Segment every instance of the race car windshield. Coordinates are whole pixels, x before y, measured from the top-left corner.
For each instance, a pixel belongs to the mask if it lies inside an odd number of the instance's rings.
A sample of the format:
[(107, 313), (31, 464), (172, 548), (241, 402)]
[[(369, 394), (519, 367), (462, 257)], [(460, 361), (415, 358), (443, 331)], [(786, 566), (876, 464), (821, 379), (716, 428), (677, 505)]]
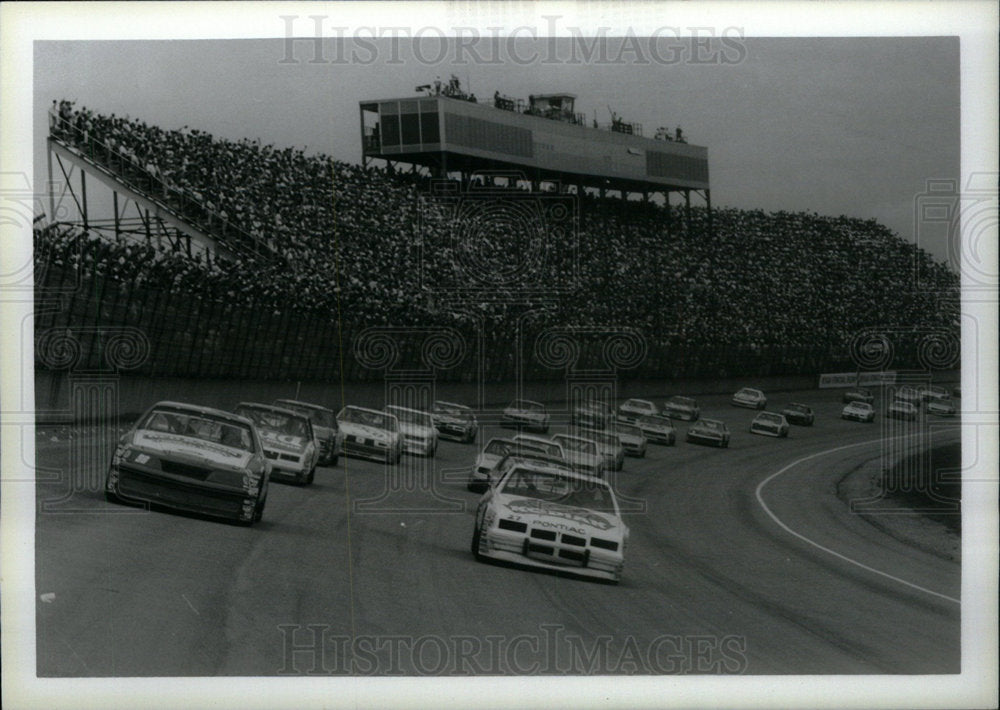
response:
[(250, 407), (242, 407), (237, 409), (237, 413), (250, 419), (260, 430), (274, 432), (291, 436), (304, 438), (309, 436), (308, 420), (302, 416), (295, 416), (281, 412)]
[(558, 440), (564, 450), (581, 453), (592, 454), (596, 454), (596, 444), (592, 441), (584, 440), (580, 439), (560, 437)]
[(695, 404), (694, 400), (690, 398), (679, 396), (674, 396), (669, 400), (669, 404), (680, 407), (693, 408)]
[(338, 421), (363, 425), (394, 432), (398, 431), (398, 426), (396, 418), (381, 412), (351, 408), (346, 408), (338, 417)]
[(759, 415), (759, 421), (766, 423), (772, 423), (777, 424), (781, 423), (781, 419), (780, 415), (768, 413), (763, 413)]
[(252, 452), (255, 450), (253, 437), (249, 427), (240, 423), (199, 414), (189, 414), (175, 411), (153, 410), (138, 428), (150, 431), (169, 433), (197, 439), (244, 451)]
[(641, 436), (641, 431), (637, 426), (618, 423), (614, 425), (617, 433), (636, 437)]
[(512, 408), (529, 411), (541, 411), (543, 408), (541, 404), (534, 402), (521, 400), (517, 400), (512, 404)]
[(467, 409), (456, 406), (439, 403), (435, 403), (433, 411), (438, 414), (443, 414), (465, 420), (471, 419), (471, 412)]
[(639, 421), (644, 424), (650, 425), (658, 427), (662, 427), (666, 425), (666, 422), (654, 416), (650, 415), (646, 415), (641, 417), (640, 417)]
[(613, 447), (618, 446), (620, 442), (615, 434), (609, 434), (601, 432), (587, 430), (585, 433), (586, 438), (590, 439), (604, 446)]
[(702, 420), (701, 425), (704, 428), (715, 430), (722, 430), (722, 423), (714, 420)]
[(740, 390), (738, 394), (739, 396), (752, 397), (756, 398), (760, 395), (756, 390), (745, 388)]
[(335, 428), (334, 418), (332, 412), (320, 409), (282, 402), (278, 402), (278, 406), (289, 409), (310, 419), (311, 423), (315, 426), (327, 428)]
[(872, 410), (872, 405), (865, 403), (853, 403), (853, 408), (858, 410), (867, 412)]
[(561, 454), (559, 445), (552, 442), (534, 440), (534, 439), (515, 437), (515, 440), (518, 444), (533, 448), (552, 456), (558, 456)]
[(790, 411), (804, 413), (808, 413), (808, 407), (798, 404), (791, 404), (786, 408)]
[(399, 422), (428, 427), (432, 426), (432, 419), (428, 413), (394, 407), (388, 408), (391, 414), (395, 415)]
[(625, 404), (627, 407), (649, 411), (653, 410), (653, 406), (648, 402), (640, 400), (628, 400)]
[(609, 487), (603, 482), (585, 480), (564, 476), (554, 472), (544, 472), (519, 468), (512, 471), (505, 480), (502, 493), (532, 498), (564, 505), (617, 514), (614, 498)]
[(509, 441), (493, 439), (489, 442), (482, 452), (485, 454), (490, 454), (502, 456), (507, 454), (515, 446)]

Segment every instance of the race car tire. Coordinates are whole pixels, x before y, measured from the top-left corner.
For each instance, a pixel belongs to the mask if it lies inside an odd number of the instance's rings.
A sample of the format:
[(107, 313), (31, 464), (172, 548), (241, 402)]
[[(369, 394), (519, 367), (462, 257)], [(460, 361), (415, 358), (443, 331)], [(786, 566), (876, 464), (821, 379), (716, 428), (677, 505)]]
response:
[(729, 445), (729, 441), (727, 440), (724, 441), (720, 443), (720, 445), (721, 448), (728, 448)]
[(266, 490), (258, 501), (257, 505), (256, 505), (251, 523), (260, 522), (262, 518), (267, 499)]
[(311, 485), (314, 481), (315, 476), (316, 466), (314, 465), (307, 475), (304, 477), (303, 485)]
[(481, 560), (482, 556), (480, 552), (481, 534), (481, 527), (477, 524), (474, 530), (471, 543), (470, 549), (476, 560)]

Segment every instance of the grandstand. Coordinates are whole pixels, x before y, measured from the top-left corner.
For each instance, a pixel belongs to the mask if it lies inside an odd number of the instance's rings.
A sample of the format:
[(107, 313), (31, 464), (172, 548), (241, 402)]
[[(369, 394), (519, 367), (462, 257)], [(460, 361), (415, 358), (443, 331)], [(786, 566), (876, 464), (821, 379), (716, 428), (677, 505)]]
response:
[[(493, 381), (512, 377), (517, 358), (509, 343), (519, 315), (501, 300), (455, 303), (436, 297), (430, 284), (463, 258), (453, 238), (450, 213), (430, 199), (431, 178), (243, 140), (223, 140), (196, 129), (165, 129), (138, 119), (103, 115), (63, 102), (51, 127), (50, 142), (130, 192), (174, 231), (218, 242), (228, 258), (216, 259), (175, 239), (158, 240), (152, 229), (117, 229), (91, 224), (88, 215), (35, 230), (37, 292), (42, 300), (66, 283), (83, 284), (64, 295), (62, 310), (38, 308), (37, 332), (63, 327), (129, 325), (148, 332), (154, 357), (141, 367), (150, 374), (311, 379), (338, 378), (340, 357), (335, 330), (342, 327), (347, 378), (377, 377), (351, 358), (347, 344), (367, 326), (399, 324), (452, 327), (482, 345), (480, 372)], [(574, 230), (550, 230), (551, 254), (573, 253), (571, 289), (550, 299), (527, 322), (523, 353), (529, 379), (562, 376), (531, 359), (532, 336), (555, 324), (636, 329), (650, 346), (645, 361), (625, 375), (671, 378), (748, 374), (797, 374), (853, 367), (848, 348), (856, 333), (874, 327), (896, 332), (895, 368), (918, 367), (919, 340), (928, 333), (958, 334), (958, 276), (875, 221), (803, 213), (713, 209), (711, 230), (708, 209), (691, 207), (688, 221), (675, 206), (578, 194), (579, 221)], [(510, 235), (480, 232), (479, 252), (505, 254)], [(538, 278), (549, 278), (570, 268), (557, 259), (544, 264)], [(432, 247), (436, 258), (419, 270), (423, 250)], [(472, 370), (468, 362), (449, 376), (460, 377)]]

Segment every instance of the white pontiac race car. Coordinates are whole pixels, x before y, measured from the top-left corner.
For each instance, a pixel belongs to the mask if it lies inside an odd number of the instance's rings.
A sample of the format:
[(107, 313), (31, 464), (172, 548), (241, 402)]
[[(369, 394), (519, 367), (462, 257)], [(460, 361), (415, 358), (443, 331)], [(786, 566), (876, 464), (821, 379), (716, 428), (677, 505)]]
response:
[(749, 428), (750, 433), (765, 435), (783, 438), (787, 437), (789, 432), (789, 423), (784, 415), (771, 412), (760, 412), (752, 421)]
[(431, 414), (418, 410), (389, 404), (386, 408), (386, 412), (397, 418), (403, 442), (403, 450), (408, 453), (412, 453), (430, 457), (435, 455), (438, 443), (438, 432)]
[(676, 430), (670, 418), (662, 415), (645, 415), (637, 418), (635, 424), (650, 443), (655, 443), (669, 446), (673, 446), (676, 442)]
[(853, 420), (866, 423), (870, 423), (874, 421), (875, 411), (871, 403), (860, 401), (850, 401), (842, 410), (841, 418), (847, 420)]
[(637, 399), (633, 398), (627, 400), (620, 405), (618, 409), (618, 420), (630, 423), (636, 423), (640, 417), (654, 415), (658, 415), (659, 411), (655, 404), (647, 400)]
[(610, 486), (605, 481), (538, 462), (524, 461), (510, 468), (504, 476), (492, 484), (479, 502), (471, 544), (471, 551), (479, 561), (487, 558), (615, 582), (621, 579), (629, 531), (622, 519), (616, 498)]
[(395, 416), (382, 411), (348, 405), (337, 414), (338, 427), (342, 435), (342, 454), (371, 458), (389, 463), (398, 463), (402, 453), (402, 440), (398, 421)]
[(734, 394), (731, 401), (733, 405), (743, 407), (762, 410), (766, 408), (767, 402), (766, 396), (761, 390), (747, 387), (744, 387)]
[(647, 449), (648, 440), (642, 430), (637, 426), (632, 424), (621, 422), (614, 422), (611, 426), (611, 430), (616, 433), (625, 451), (626, 455), (640, 458), (645, 457)]
[(292, 410), (261, 403), (244, 402), (237, 405), (235, 413), (252, 421), (261, 439), (265, 453), (272, 466), (271, 479), (276, 480), (285, 480), (301, 485), (308, 485), (313, 482), (320, 452), (309, 417)]

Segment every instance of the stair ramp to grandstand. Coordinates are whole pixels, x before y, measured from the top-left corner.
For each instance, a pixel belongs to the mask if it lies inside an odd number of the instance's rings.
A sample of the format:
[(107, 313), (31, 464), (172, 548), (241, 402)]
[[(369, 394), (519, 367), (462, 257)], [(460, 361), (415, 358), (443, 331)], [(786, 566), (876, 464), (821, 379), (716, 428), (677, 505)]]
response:
[[(279, 260), (279, 254), (261, 237), (251, 234), (205, 206), (204, 202), (189, 190), (176, 187), (132, 158), (70, 125), (51, 125), (48, 138), (49, 222), (77, 226), (120, 239), (155, 241), (160, 244), (165, 238), (172, 248), (193, 255), (200, 252), (211, 258), (231, 260), (252, 256), (268, 261)], [(88, 174), (111, 191), (111, 204), (87, 194)], [(68, 194), (75, 206), (79, 220), (56, 219), (69, 211), (63, 206)], [(61, 172), (64, 183), (53, 181), (53, 159)], [(74, 167), (79, 173), (78, 183), (73, 180)], [(130, 217), (129, 202), (134, 206), (134, 215)], [(114, 217), (106, 216), (111, 210)]]

